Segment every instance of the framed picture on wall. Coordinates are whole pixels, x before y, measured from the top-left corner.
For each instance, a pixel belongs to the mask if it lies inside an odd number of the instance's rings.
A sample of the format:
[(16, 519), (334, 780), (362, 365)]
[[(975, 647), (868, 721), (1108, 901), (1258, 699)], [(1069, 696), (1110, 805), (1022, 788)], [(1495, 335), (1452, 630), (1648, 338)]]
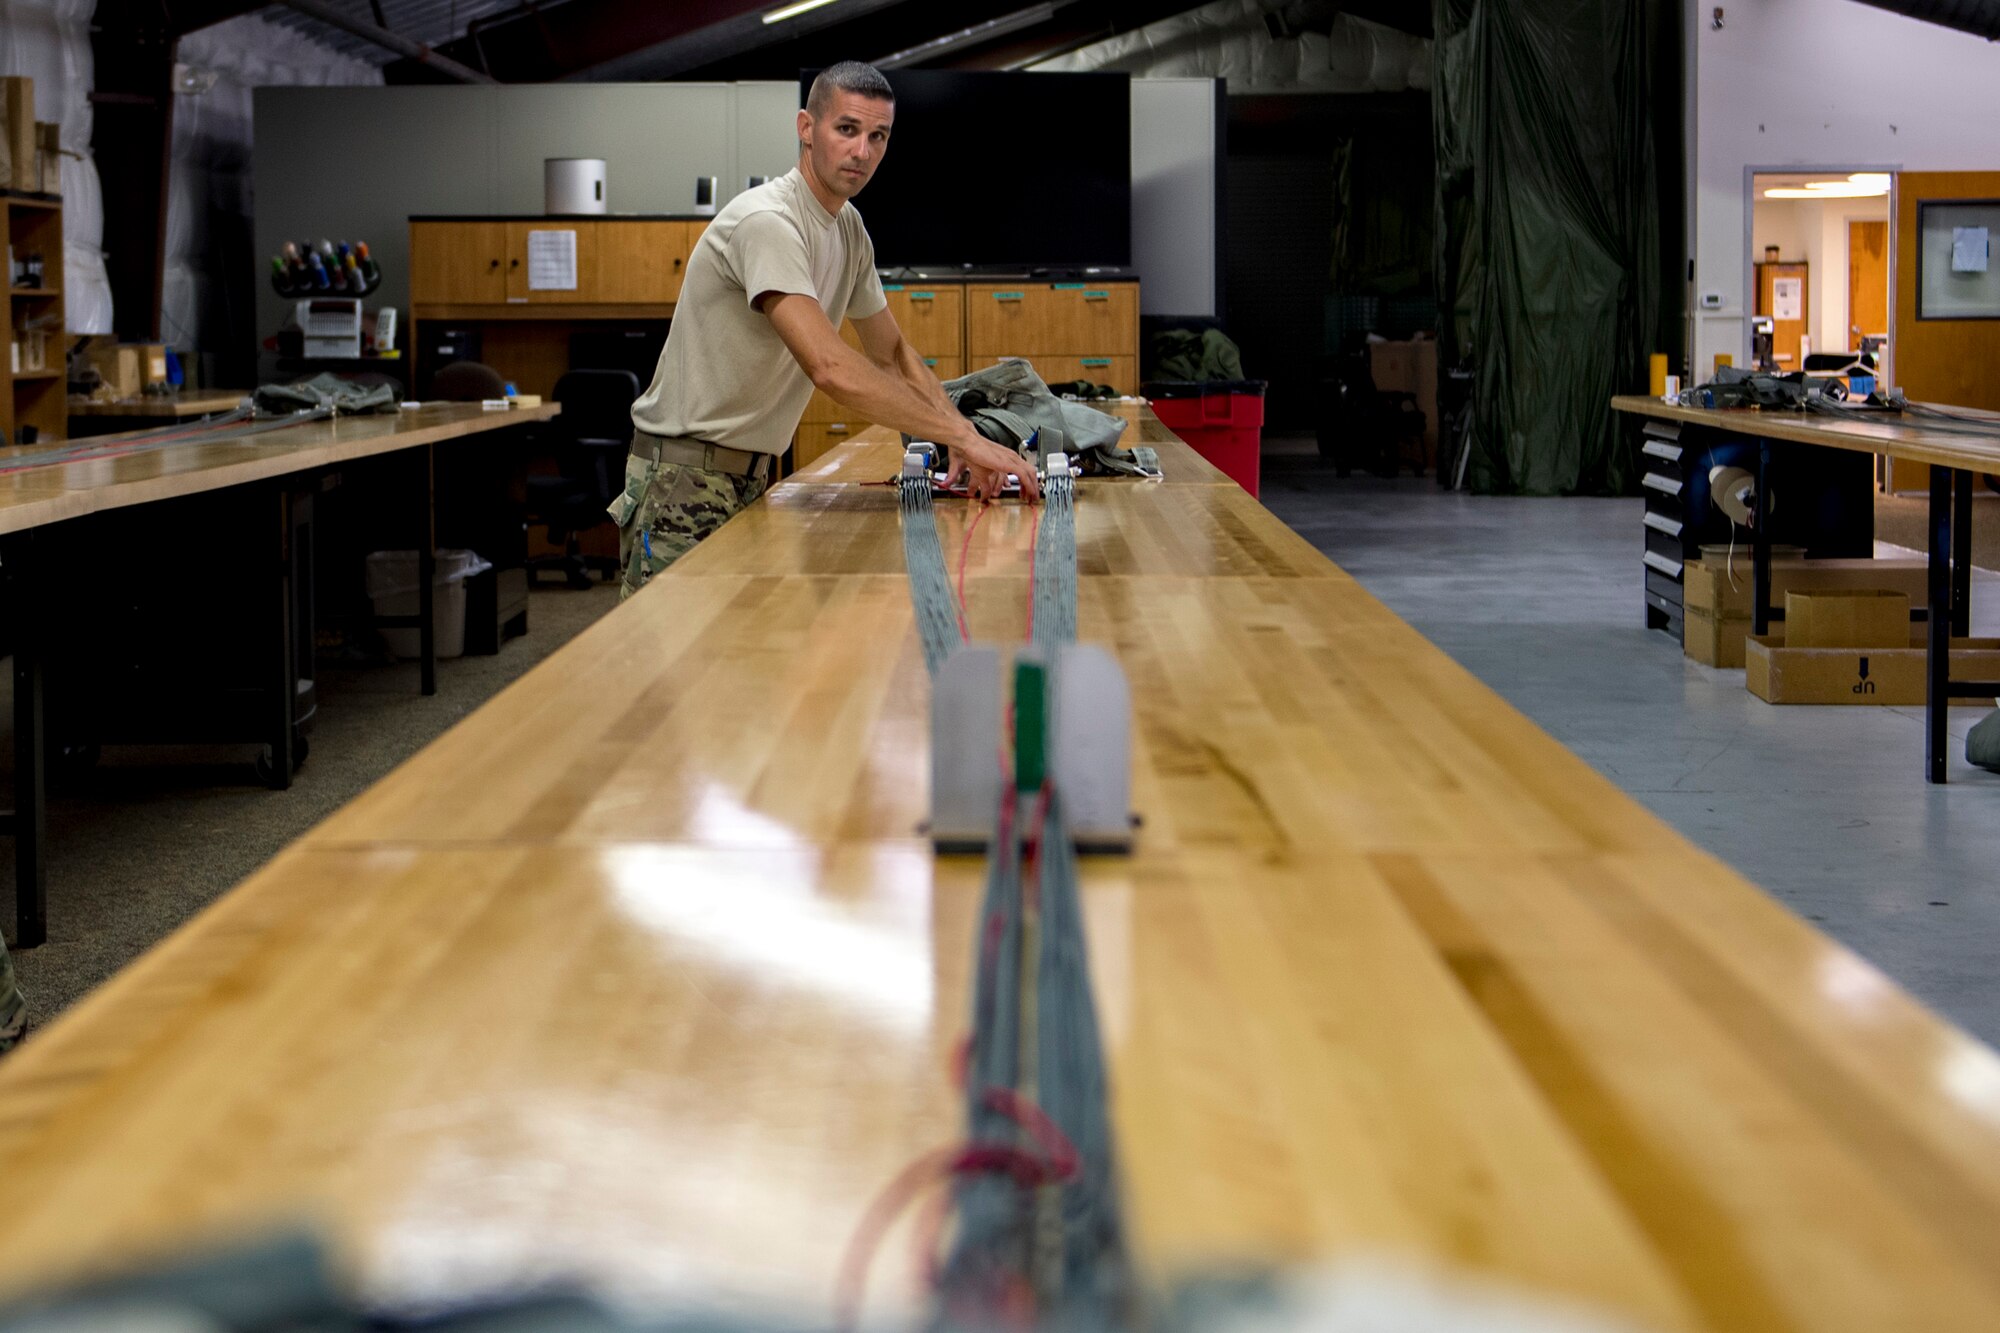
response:
[(1918, 205), (1917, 269), (1917, 319), (2000, 319), (2000, 266), (1993, 254), (1994, 239), (2000, 236), (2000, 200), (1921, 201)]

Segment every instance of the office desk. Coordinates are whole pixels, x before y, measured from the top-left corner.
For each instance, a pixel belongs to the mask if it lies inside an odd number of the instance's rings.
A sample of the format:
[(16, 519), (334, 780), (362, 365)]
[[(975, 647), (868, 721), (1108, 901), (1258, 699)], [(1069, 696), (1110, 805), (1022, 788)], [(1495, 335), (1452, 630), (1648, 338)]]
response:
[[(976, 858), (935, 857), (919, 831), (926, 781), (928, 692), (887, 488), (790, 481), (0, 1064), (0, 1286), (20, 1287), (279, 1216), (321, 1223), (360, 1289), (379, 1299), (448, 1298), (564, 1272), (646, 1299), (742, 1300), (825, 1321), (842, 1253), (872, 1199), (920, 1154), (964, 1133), (949, 1066), (964, 1025), (983, 871)], [(1176, 484), (1084, 481), (1077, 502), (1080, 637), (1112, 646), (1134, 687), (1137, 853), (1083, 864), (1084, 907), (1132, 1242), (1145, 1280), (1160, 1284), (1217, 1263), (1309, 1264), (1379, 1254), (1590, 1302), (1659, 1329), (1992, 1329), (2000, 1315), (2000, 1057), (1932, 1016), (1874, 970), (1674, 833), (1464, 671), (1234, 486)], [(971, 540), (966, 584), (974, 636), (1016, 642), (1024, 624), (1030, 517), (1011, 505), (985, 515)], [(907, 1223), (879, 1249), (870, 1310), (917, 1309)], [(939, 503), (941, 541), (956, 575), (968, 507)]]
[[(294, 758), (292, 681), (297, 663), (290, 616), (294, 555), (290, 543), (296, 483), (303, 477), (362, 458), (419, 448), (497, 428), (552, 418), (558, 406), (487, 413), (475, 405), (437, 404), (393, 415), (333, 418), (239, 439), (161, 443), (115, 436), (0, 449), (0, 561), (12, 595), (11, 633), (15, 663), (15, 807), (0, 818), (0, 833), (15, 837), (17, 947), (33, 947), (46, 938), (43, 668), (46, 636), (61, 634), (60, 570), (43, 569), (36, 534), (52, 524), (127, 507), (239, 487), (270, 486), (272, 534), (280, 546), (273, 568), (271, 612), (281, 649), (272, 655), (273, 680), (284, 680), (271, 705), (271, 765), (280, 785), (288, 785)], [(435, 658), (431, 627), (430, 540), (419, 540), (422, 689), (435, 690)], [(412, 504), (417, 530), (430, 534), (434, 501), (425, 468), (426, 492)]]
[[(1629, 395), (1612, 398), (1615, 411), (1693, 425), (1750, 442), (1757, 450), (1758, 471), (1752, 529), (1753, 577), (1753, 632), (1762, 635), (1784, 610), (1770, 605), (1770, 540), (1765, 510), (1773, 469), (1771, 441), (1784, 440), (1854, 453), (1876, 454), (1929, 466), (1931, 483), (1928, 570), (1926, 736), (1924, 774), (1931, 783), (1946, 782), (1947, 722), (1951, 698), (1990, 698), (2000, 693), (2000, 682), (1950, 679), (1950, 640), (1970, 634), (1971, 518), (1973, 493), (1979, 474), (2000, 472), (2000, 437), (1988, 439), (1941, 431), (1885, 413), (1878, 419), (1850, 420), (1783, 410), (1697, 408), (1665, 403), (1651, 396)], [(2000, 415), (1952, 409), (1999, 423)]]

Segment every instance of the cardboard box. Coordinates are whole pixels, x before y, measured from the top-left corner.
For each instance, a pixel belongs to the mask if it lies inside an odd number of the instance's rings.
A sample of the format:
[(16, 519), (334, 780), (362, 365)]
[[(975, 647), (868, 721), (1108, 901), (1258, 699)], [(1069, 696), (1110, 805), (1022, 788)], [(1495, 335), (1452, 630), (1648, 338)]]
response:
[[(1855, 591), (1871, 589), (1905, 593), (1913, 605), (1926, 605), (1928, 594), (1926, 562), (1921, 558), (1772, 561), (1773, 605), (1783, 605), (1786, 595), (1793, 591)], [(1683, 605), (1748, 615), (1751, 609), (1753, 573), (1747, 559), (1733, 566), (1733, 584), (1726, 566), (1702, 561), (1686, 561), (1683, 578)]]
[(90, 365), (96, 369), (104, 383), (106, 396), (115, 401), (137, 397), (143, 386), (140, 377), (137, 348), (117, 344), (101, 338), (86, 348), (84, 353)]
[(1742, 669), (1745, 665), (1745, 644), (1751, 628), (1751, 618), (1747, 612), (1718, 613), (1706, 607), (1684, 605), (1683, 640), (1685, 656), (1705, 666), (1727, 669)]
[[(1756, 696), (1772, 704), (1814, 704), (1922, 706), (1926, 700), (1926, 654), (1922, 635), (1910, 636), (1907, 648), (1874, 649), (1788, 647), (1777, 636), (1751, 636), (1746, 643), (1746, 687)], [(1957, 680), (2000, 680), (2000, 639), (1953, 639), (1949, 674)], [(1953, 703), (1992, 708), (1991, 699), (1953, 699)]]
[(10, 163), (10, 189), (32, 192), (39, 188), (33, 79), (25, 76), (10, 76), (0, 79), (0, 106), (4, 106)]
[[(1739, 550), (1733, 586), (1724, 565), (1691, 560), (1685, 564), (1683, 582), (1683, 639), (1685, 656), (1702, 664), (1727, 670), (1746, 666), (1745, 643), (1751, 629), (1752, 575)], [(1775, 600), (1780, 606), (1792, 591), (1813, 590), (1880, 589), (1903, 593), (1916, 603), (1927, 597), (1927, 575), (1923, 559), (1774, 560), (1771, 573)], [(1784, 621), (1772, 622), (1781, 642)]]
[[(1754, 548), (1745, 541), (1732, 543), (1701, 544), (1699, 548), (1699, 558), (1707, 564), (1733, 567), (1739, 576), (1753, 567)], [(1804, 561), (1807, 553), (1805, 547), (1787, 544), (1773, 544), (1770, 554), (1773, 564)]]
[(103, 379), (110, 399), (125, 400), (138, 397), (151, 385), (165, 382), (167, 377), (165, 346), (156, 344), (119, 344), (106, 339), (98, 339), (86, 348), (84, 354)]
[(1790, 648), (1902, 648), (1910, 638), (1910, 597), (1902, 592), (1874, 589), (1836, 590), (1791, 590), (1785, 596), (1784, 643)]
[(1379, 391), (1412, 393), (1425, 419), (1423, 442), (1425, 467), (1435, 467), (1438, 449), (1439, 416), (1438, 405), (1437, 342), (1433, 339), (1369, 343), (1370, 375)]

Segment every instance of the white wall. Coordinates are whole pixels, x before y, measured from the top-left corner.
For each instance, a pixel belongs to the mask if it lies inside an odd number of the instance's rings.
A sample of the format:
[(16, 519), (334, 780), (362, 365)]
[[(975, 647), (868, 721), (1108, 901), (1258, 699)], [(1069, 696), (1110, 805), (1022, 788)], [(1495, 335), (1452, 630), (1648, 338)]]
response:
[[(1782, 199), (1759, 199), (1754, 200), (1751, 259), (1762, 259), (1765, 245), (1778, 244), (1782, 261), (1803, 260), (1809, 264), (1809, 331), (1814, 352), (1852, 350), (1856, 343), (1849, 331), (1848, 304), (1849, 222), (1887, 219), (1889, 214), (1887, 197), (1819, 201)], [(1750, 303), (1754, 308), (1754, 292), (1750, 293)]]
[(1205, 78), (1132, 79), (1131, 106), (1132, 264), (1140, 275), (1142, 313), (1176, 316), (1214, 316), (1216, 282), (1217, 116), (1223, 114), (1216, 80)]
[(796, 118), (800, 100), (798, 82), (794, 81), (736, 83), (734, 182), (724, 182), (725, 199), (743, 187), (743, 178), (753, 174), (769, 177), (781, 176), (796, 166), (799, 154)]
[[(1746, 362), (1748, 351), (1747, 311), (1754, 303), (1747, 266), (1748, 170), (1827, 167), (1935, 170), (2000, 169), (2000, 45), (1848, 0), (1756, 0), (1725, 5), (1724, 28), (1712, 28), (1710, 3), (1687, 5), (1689, 80), (1695, 98), (1689, 172), (1695, 280), (1689, 303), (1694, 326), (1691, 374), (1704, 380), (1718, 351)], [(1720, 292), (1724, 305), (1718, 312), (1698, 308), (1701, 292)]]

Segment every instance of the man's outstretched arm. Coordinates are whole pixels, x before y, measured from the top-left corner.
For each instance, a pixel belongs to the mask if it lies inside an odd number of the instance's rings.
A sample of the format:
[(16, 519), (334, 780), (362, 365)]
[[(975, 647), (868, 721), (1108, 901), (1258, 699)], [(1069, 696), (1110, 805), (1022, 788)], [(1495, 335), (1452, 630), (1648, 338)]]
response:
[[(847, 408), (873, 422), (943, 445), (951, 452), (952, 472), (968, 472), (971, 491), (981, 498), (998, 498), (1009, 472), (1019, 476), (1024, 497), (1038, 498), (1040, 489), (1033, 469), (1020, 455), (981, 436), (949, 403), (934, 379), (897, 332), (896, 373), (886, 371), (840, 338), (813, 297), (789, 293), (761, 294), (756, 303), (814, 385)], [(912, 380), (902, 361), (911, 361), (927, 387)]]

